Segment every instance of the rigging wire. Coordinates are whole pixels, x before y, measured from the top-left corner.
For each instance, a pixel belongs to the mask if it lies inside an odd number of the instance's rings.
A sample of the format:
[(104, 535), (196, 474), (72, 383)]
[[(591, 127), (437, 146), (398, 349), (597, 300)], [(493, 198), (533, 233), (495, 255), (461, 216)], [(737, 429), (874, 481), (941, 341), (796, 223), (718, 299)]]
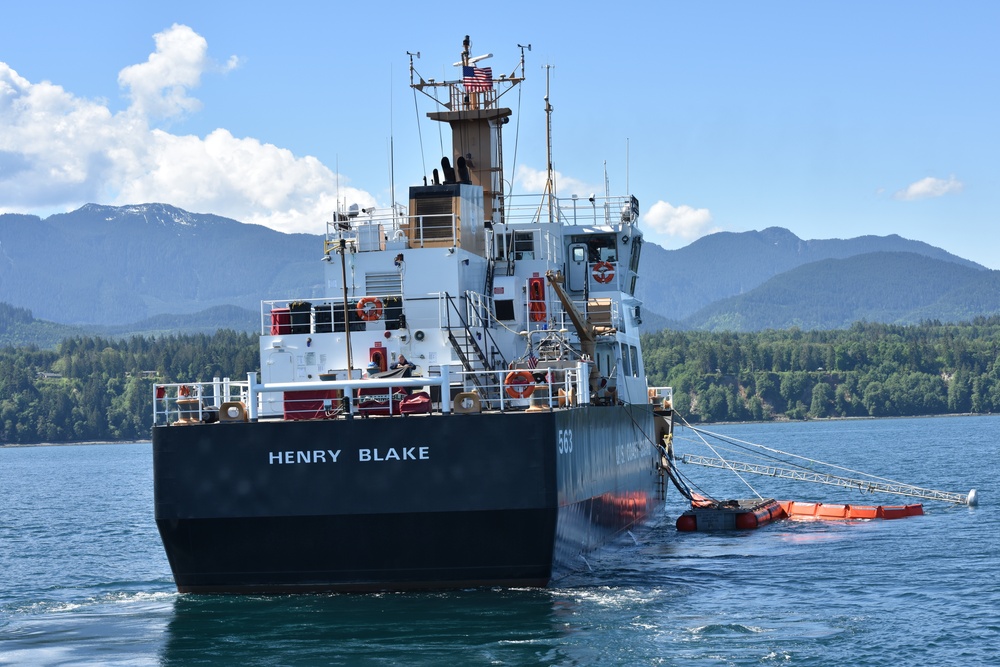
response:
[[(513, 160), (511, 166), (510, 192), (507, 193), (507, 197), (513, 196), (514, 182), (514, 177), (516, 170), (517, 155), (519, 144), (519, 134), (521, 114), (522, 104), (522, 85), (517, 85), (518, 91), (517, 111), (515, 125), (514, 152)], [(503, 173), (499, 176), (503, 179)]]
[[(443, 123), (436, 123), (439, 136), (439, 149), (442, 156), (445, 155), (443, 143), (443, 129), (442, 127)], [(438, 99), (437, 95), (439, 89), (435, 88), (433, 90), (433, 96), (438, 105), (442, 105)], [(446, 71), (442, 65), (442, 81), (446, 81), (447, 79)]]
[[(750, 446), (741, 448), (747, 451), (752, 451), (749, 447), (754, 447), (777, 454), (803, 460), (813, 464), (822, 465), (835, 469), (854, 474), (862, 475), (869, 478), (893, 484), (904, 484), (901, 482), (857, 470), (779, 450), (762, 445), (719, 434), (689, 426), (694, 432), (709, 435), (738, 446), (745, 445)], [(805, 470), (811, 470), (807, 467), (791, 461), (758, 453), (759, 457), (770, 459)]]
[(413, 92), (414, 104), (420, 151), (422, 170), (426, 178), (427, 171), (426, 166), (426, 161), (422, 135), (419, 108), (417, 98), (417, 90), (411, 86)]
[(763, 498), (750, 483), (745, 480), (718, 452), (702, 435), (700, 430), (694, 428), (681, 416), (681, 421), (696, 434), (698, 435), (704, 445), (708, 447), (714, 454), (726, 464), (727, 468), (733, 472), (757, 497), (763, 499)]

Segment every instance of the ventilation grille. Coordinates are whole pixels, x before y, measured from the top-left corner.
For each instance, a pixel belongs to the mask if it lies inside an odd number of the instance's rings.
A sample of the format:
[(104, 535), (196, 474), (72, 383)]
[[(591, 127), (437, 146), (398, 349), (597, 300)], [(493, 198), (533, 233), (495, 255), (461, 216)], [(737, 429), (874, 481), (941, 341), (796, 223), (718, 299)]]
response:
[(422, 237), (427, 240), (436, 239), (450, 239), (452, 235), (452, 222), (453, 206), (456, 200), (454, 197), (434, 197), (413, 199), (413, 216), (423, 216), (422, 225)]
[(402, 293), (402, 281), (400, 272), (393, 271), (391, 272), (371, 272), (366, 274), (365, 281), (365, 287), (366, 295), (371, 296), (375, 296), (398, 295)]

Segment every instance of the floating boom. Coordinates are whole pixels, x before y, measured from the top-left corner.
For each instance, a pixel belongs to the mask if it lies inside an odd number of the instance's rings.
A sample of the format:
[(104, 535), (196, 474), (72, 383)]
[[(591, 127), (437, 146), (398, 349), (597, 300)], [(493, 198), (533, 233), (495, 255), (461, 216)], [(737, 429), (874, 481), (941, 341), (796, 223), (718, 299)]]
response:
[(780, 478), (838, 486), (868, 492), (880, 492), (975, 506), (978, 502), (976, 490), (972, 489), (968, 494), (963, 494), (932, 490), (906, 484), (891, 482), (882, 482), (850, 478), (804, 470), (787, 469), (774, 466), (732, 461), (723, 459), (686, 454), (682, 456), (682, 462), (708, 467), (719, 468)]

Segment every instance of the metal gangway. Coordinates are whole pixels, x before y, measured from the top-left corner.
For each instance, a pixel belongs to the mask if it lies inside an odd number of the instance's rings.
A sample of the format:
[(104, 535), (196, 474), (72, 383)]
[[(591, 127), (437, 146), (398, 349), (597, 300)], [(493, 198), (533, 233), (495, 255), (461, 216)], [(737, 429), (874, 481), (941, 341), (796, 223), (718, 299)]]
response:
[(838, 486), (866, 492), (879, 492), (974, 506), (978, 502), (976, 490), (972, 489), (968, 494), (963, 494), (927, 489), (903, 483), (850, 478), (802, 469), (792, 469), (762, 464), (756, 464), (688, 454), (684, 454), (680, 459), (685, 463), (773, 477)]

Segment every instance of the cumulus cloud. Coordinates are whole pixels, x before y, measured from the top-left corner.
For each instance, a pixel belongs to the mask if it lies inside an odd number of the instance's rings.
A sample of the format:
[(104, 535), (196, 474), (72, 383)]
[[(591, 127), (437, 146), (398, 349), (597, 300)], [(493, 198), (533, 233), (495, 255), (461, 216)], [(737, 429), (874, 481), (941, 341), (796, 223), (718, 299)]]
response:
[(131, 102), (132, 112), (147, 118), (168, 118), (200, 110), (200, 102), (188, 94), (188, 89), (200, 86), (202, 72), (208, 67), (207, 41), (187, 26), (175, 24), (170, 28), (154, 35), (156, 51), (150, 55), (146, 62), (125, 67), (118, 75), (119, 85), (127, 89)]
[(9, 206), (53, 206), (65, 199), (78, 199), (89, 195), (114, 171), (108, 151), (109, 147), (121, 142), (122, 130), (104, 105), (76, 98), (61, 87), (47, 82), (32, 84), (4, 63), (0, 63), (0, 156), (0, 200)]
[[(118, 203), (165, 201), (188, 210), (206, 212), (226, 211), (225, 215), (250, 223), (255, 223), (286, 231), (313, 231), (336, 210), (336, 175), (314, 157), (297, 158), (288, 150), (250, 138), (237, 138), (225, 129), (217, 129), (203, 139), (192, 136), (175, 136), (163, 131), (153, 131), (146, 155), (136, 178), (123, 187), (116, 199)], [(342, 184), (339, 191), (342, 197), (366, 207), (375, 203), (370, 195)]]
[(712, 227), (712, 215), (708, 209), (697, 209), (686, 205), (674, 206), (667, 202), (660, 200), (651, 206), (642, 218), (643, 222), (655, 233), (678, 238), (684, 240), (693, 240), (707, 234), (718, 230)]
[[(210, 59), (206, 40), (187, 26), (175, 25), (154, 36), (156, 49), (145, 62), (124, 68), (117, 78), (131, 102), (126, 110), (113, 114), (105, 102), (78, 98), (52, 82), (31, 83), (0, 61), (0, 168), (0, 212), (71, 209), (88, 202), (122, 204), (164, 202), (197, 212), (213, 213), (290, 232), (303, 231), (319, 232), (336, 207), (337, 176), (314, 157), (297, 157), (289, 151), (251, 138), (238, 138), (221, 128), (204, 137), (174, 135), (155, 124), (198, 111), (200, 102), (190, 94), (207, 71), (226, 72), (240, 66), (236, 56), (219, 66)], [(375, 204), (373, 196), (346, 186), (341, 177), (340, 196), (364, 206)]]
[[(557, 194), (561, 197), (568, 197), (572, 194), (576, 194), (583, 198), (589, 197), (593, 193), (598, 191), (597, 187), (577, 179), (565, 176), (561, 172), (554, 170), (553, 177), (555, 181)], [(524, 166), (518, 166), (515, 175), (515, 182), (527, 192), (540, 193), (544, 191), (548, 173), (544, 170), (538, 170)], [(603, 187), (600, 191), (603, 192)]]
[(893, 195), (894, 199), (908, 201), (940, 197), (949, 194), (962, 192), (963, 184), (953, 175), (946, 179), (927, 177), (913, 183)]

